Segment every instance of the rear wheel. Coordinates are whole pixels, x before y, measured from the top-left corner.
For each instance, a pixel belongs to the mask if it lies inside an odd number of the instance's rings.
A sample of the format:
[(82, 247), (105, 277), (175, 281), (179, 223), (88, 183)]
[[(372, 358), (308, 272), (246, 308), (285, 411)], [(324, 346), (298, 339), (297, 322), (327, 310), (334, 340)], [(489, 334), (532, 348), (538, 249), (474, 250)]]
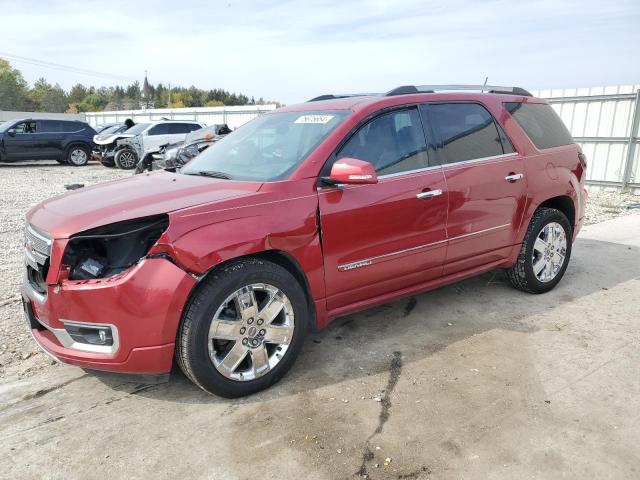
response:
[(80, 145), (72, 145), (68, 150), (66, 161), (69, 164), (73, 166), (83, 166), (87, 164), (89, 160), (90, 151), (89, 151), (88, 147)]
[(223, 397), (232, 398), (251, 394), (266, 388), (279, 380), (291, 367), (301, 348), (306, 332), (309, 319), (306, 297), (297, 280), (285, 269), (277, 264), (257, 259), (248, 259), (230, 263), (219, 271), (212, 273), (191, 300), (185, 312), (176, 344), (176, 358), (182, 370), (196, 384), (206, 391)]
[(116, 152), (114, 158), (115, 165), (119, 168), (127, 170), (134, 169), (138, 162), (138, 158), (136, 152), (128, 148), (124, 148)]
[(514, 266), (507, 271), (507, 275), (515, 288), (531, 293), (544, 293), (554, 288), (562, 278), (568, 265), (571, 253), (572, 228), (566, 216), (558, 210), (550, 208), (540, 208), (534, 213), (522, 244), (519, 256)]

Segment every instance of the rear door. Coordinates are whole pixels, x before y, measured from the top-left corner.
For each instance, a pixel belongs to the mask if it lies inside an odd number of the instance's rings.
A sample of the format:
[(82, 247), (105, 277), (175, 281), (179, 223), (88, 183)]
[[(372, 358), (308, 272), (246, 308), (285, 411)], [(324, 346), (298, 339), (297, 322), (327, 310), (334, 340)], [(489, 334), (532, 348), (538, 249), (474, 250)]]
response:
[(319, 188), (319, 201), (325, 269), (327, 309), (334, 310), (424, 282), (441, 274), (446, 247), (445, 225), (447, 209), (447, 199), (444, 175), (441, 166), (429, 165), (424, 134), (418, 109), (413, 107), (385, 113), (371, 120), (358, 129), (323, 169), (323, 175), (327, 175), (333, 163), (340, 158), (349, 157), (369, 161), (376, 169), (379, 180), (378, 184), (340, 187), (324, 185)]
[(163, 122), (157, 124), (148, 130), (144, 136), (144, 152), (156, 151), (161, 145), (170, 143), (170, 125), (174, 125), (169, 122)]
[(421, 105), (423, 117), (431, 130), (435, 142), (431, 151), (443, 168), (449, 197), (447, 231), (449, 241), (443, 274), (449, 274), (490, 263), (507, 257), (516, 241), (516, 234), (519, 229), (524, 210), (526, 197), (526, 182), (523, 158), (516, 152), (501, 128), (487, 109), (479, 103), (458, 102)]
[(38, 122), (38, 147), (41, 152), (43, 157), (50, 159), (55, 159), (62, 158), (63, 155), (62, 146), (64, 142), (66, 124), (70, 124), (73, 122), (68, 122), (56, 120), (42, 120)]
[(10, 129), (13, 131), (13, 135), (6, 134), (4, 140), (6, 155), (9, 160), (20, 160), (37, 159), (42, 158), (41, 153), (37, 145), (38, 141), (37, 132), (37, 122), (33, 120), (19, 122)]

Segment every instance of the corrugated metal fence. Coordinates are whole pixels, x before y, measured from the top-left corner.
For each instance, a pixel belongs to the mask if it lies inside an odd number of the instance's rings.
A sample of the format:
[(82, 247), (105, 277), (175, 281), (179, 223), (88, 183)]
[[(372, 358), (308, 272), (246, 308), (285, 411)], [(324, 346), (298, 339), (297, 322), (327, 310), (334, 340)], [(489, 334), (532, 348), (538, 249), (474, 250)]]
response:
[(136, 123), (153, 121), (165, 118), (179, 120), (198, 120), (208, 125), (219, 124), (227, 124), (232, 130), (251, 120), (259, 115), (276, 109), (276, 105), (251, 105), (249, 106), (181, 108), (175, 109), (155, 109), (120, 111), (86, 112), (86, 121), (93, 126), (106, 123), (124, 122), (125, 119), (130, 118)]
[(640, 188), (640, 132), (640, 84), (620, 86), (560, 89), (532, 91), (534, 96), (546, 98), (562, 119), (569, 129), (576, 142), (580, 144), (588, 159), (587, 182), (593, 185)]

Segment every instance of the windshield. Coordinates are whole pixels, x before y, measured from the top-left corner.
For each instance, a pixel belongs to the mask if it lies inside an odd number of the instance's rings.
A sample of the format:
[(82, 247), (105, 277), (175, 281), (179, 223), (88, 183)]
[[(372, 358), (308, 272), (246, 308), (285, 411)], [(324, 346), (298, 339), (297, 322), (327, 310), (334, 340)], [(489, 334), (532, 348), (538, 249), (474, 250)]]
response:
[(145, 130), (149, 125), (149, 123), (140, 123), (135, 125), (129, 129), (124, 132), (128, 134), (132, 134), (136, 135), (139, 134)]
[(7, 121), (3, 123), (1, 121), (0, 124), (0, 132), (3, 132), (10, 129), (14, 124), (15, 126), (15, 121)]
[(209, 173), (221, 174), (226, 178), (234, 180), (265, 181), (281, 180), (288, 177), (317, 145), (349, 115), (351, 111), (313, 111), (309, 112), (277, 112), (260, 116), (217, 142), (191, 161), (181, 172), (185, 174), (202, 175)]
[(119, 130), (124, 126), (120, 125), (114, 125), (109, 127), (108, 127), (101, 130), (100, 133), (102, 135), (106, 135), (110, 134), (119, 133)]

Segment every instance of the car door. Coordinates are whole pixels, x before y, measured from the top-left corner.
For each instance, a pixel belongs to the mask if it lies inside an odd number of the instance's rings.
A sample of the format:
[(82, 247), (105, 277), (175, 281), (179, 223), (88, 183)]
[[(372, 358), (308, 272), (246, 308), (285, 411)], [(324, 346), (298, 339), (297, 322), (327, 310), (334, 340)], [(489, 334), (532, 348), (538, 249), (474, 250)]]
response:
[(417, 107), (411, 107), (388, 112), (374, 118), (359, 128), (325, 166), (322, 173), (327, 176), (333, 163), (340, 158), (349, 157), (372, 162), (379, 178), (378, 184), (351, 186), (321, 186), (318, 191), (328, 310), (334, 310), (427, 281), (440, 275), (445, 255), (447, 198), (444, 175), (441, 166), (429, 164), (424, 133)]
[(170, 142), (170, 136), (169, 134), (171, 122), (163, 122), (157, 124), (149, 129), (144, 135), (143, 144), (144, 142), (144, 152), (148, 152), (157, 150), (161, 146)]
[(37, 146), (38, 139), (37, 134), (37, 122), (33, 119), (16, 123), (12, 128), (7, 131), (4, 138), (5, 151), (8, 160), (18, 160), (37, 159), (41, 158), (39, 150)]
[(39, 149), (43, 158), (54, 159), (63, 158), (62, 145), (64, 138), (64, 124), (71, 123), (57, 120), (42, 120), (38, 122), (38, 139), (37, 141)]
[(511, 251), (523, 216), (526, 198), (526, 182), (523, 159), (514, 149), (502, 129), (487, 109), (478, 103), (457, 102), (421, 105), (422, 117), (428, 125), (435, 141), (431, 151), (443, 167), (449, 198), (447, 228), (448, 244), (444, 270), (445, 275), (494, 262), (507, 257)]

